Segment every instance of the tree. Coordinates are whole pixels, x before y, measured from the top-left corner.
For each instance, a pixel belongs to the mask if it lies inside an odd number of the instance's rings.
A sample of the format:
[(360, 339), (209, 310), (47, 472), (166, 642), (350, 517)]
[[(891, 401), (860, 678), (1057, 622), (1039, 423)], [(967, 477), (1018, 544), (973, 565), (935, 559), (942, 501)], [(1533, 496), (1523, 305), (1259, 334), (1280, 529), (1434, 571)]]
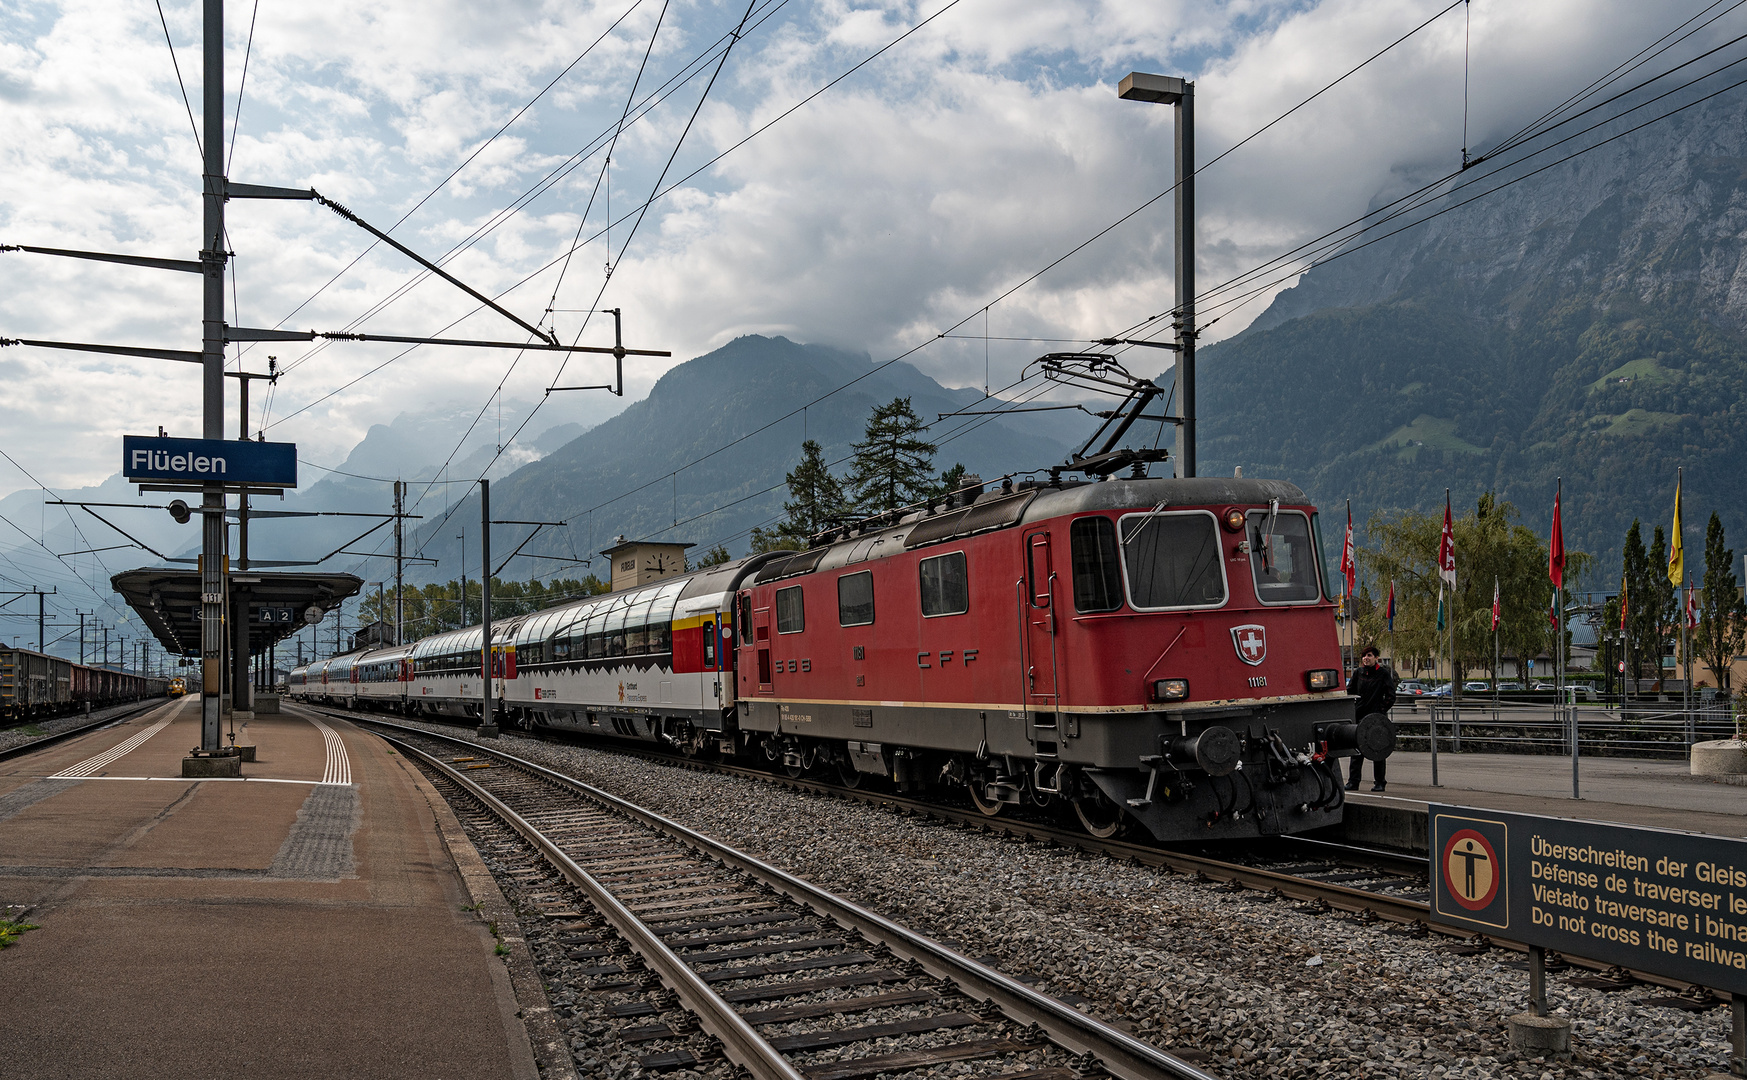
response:
[(775, 550), (799, 550), (802, 546), (800, 542), (782, 535), (779, 527), (766, 530), (761, 527), (754, 527), (749, 538), (749, 554), (757, 554)]
[[(459, 580), (406, 588), (403, 603), (405, 637), (409, 643), (438, 632), (477, 624), (481, 605), (481, 593), (478, 580), (467, 580), (465, 612), (461, 602), (461, 589)], [(525, 582), (493, 579), (493, 618), (503, 619), (531, 613), (573, 600), (608, 592), (610, 586), (591, 573), (583, 579), (555, 578), (543, 583), (536, 579)], [(392, 592), (384, 592), (379, 612), (376, 593), (364, 596), (359, 608), (359, 621), (368, 623), (380, 618), (392, 625), (394, 618), (394, 598)]]
[(1692, 643), (1697, 655), (1710, 667), (1725, 692), (1730, 688), (1730, 664), (1747, 643), (1747, 605), (1743, 602), (1734, 569), (1733, 551), (1725, 547), (1725, 535), (1719, 516), (1713, 512), (1706, 528), (1704, 572), (1700, 594), (1699, 625), (1693, 633)]
[[(1493, 665), (1491, 614), (1494, 580), (1498, 582), (1501, 604), (1499, 639), (1502, 655), (1521, 659), (1536, 656), (1549, 645), (1548, 611), (1553, 589), (1546, 575), (1548, 556), (1546, 539), (1519, 523), (1515, 506), (1486, 492), (1472, 511), (1453, 521), (1458, 585), (1455, 597), (1445, 597), (1455, 626), (1458, 678), (1463, 670)], [(1355, 598), (1356, 640), (1388, 641), (1382, 598), (1393, 579), (1396, 589), (1396, 652), (1416, 668), (1421, 662), (1449, 656), (1448, 635), (1436, 628), (1440, 584), (1436, 564), (1443, 515), (1408, 512), (1393, 516), (1373, 514), (1356, 553), (1367, 580)], [(1589, 556), (1567, 548), (1566, 581), (1573, 584), (1588, 567)]]
[(1662, 569), (1666, 562), (1666, 541), (1658, 528), (1654, 543), (1664, 551), (1659, 564), (1655, 549), (1647, 551), (1642, 540), (1640, 521), (1634, 519), (1627, 533), (1622, 549), (1622, 587), (1625, 597), (1625, 626), (1627, 675), (1633, 680), (1660, 677), (1660, 666), (1666, 627), (1662, 596), (1656, 579), (1666, 579)]
[(955, 463), (951, 468), (942, 473), (935, 485), (931, 497), (938, 498), (943, 498), (956, 492), (965, 484), (966, 469), (962, 463)]
[(731, 557), (724, 544), (718, 543), (706, 551), (697, 562), (695, 568), (702, 569), (727, 563)]
[(922, 437), (928, 428), (915, 413), (909, 397), (902, 397), (875, 408), (869, 419), (863, 440), (852, 445), (855, 455), (847, 482), (857, 509), (866, 514), (877, 514), (921, 501), (928, 497), (933, 487), (932, 457), (938, 447)]
[(792, 499), (783, 504), (787, 519), (776, 526), (776, 532), (783, 537), (804, 544), (813, 536), (841, 522), (850, 515), (841, 482), (831, 474), (823, 457), (822, 448), (816, 440), (808, 439), (803, 444), (801, 462), (784, 478)]

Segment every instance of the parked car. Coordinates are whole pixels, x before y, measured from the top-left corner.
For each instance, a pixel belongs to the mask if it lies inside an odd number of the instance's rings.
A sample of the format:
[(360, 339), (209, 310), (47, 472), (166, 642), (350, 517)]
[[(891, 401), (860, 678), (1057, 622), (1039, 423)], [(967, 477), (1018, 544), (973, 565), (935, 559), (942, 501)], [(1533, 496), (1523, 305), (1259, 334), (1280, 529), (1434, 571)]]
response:
[(1450, 684), (1443, 684), (1427, 691), (1423, 696), (1431, 698), (1450, 698), (1452, 695)]
[(1519, 692), (1523, 690), (1521, 682), (1511, 682), (1503, 682), (1498, 685), (1498, 689), (1502, 692)]
[(1404, 680), (1398, 684), (1397, 691), (1398, 697), (1407, 696), (1417, 697), (1426, 694), (1428, 687), (1418, 680)]
[(1463, 683), (1463, 690), (1465, 693), (1474, 692), (1485, 692), (1490, 690), (1490, 685), (1487, 681), (1474, 680)]

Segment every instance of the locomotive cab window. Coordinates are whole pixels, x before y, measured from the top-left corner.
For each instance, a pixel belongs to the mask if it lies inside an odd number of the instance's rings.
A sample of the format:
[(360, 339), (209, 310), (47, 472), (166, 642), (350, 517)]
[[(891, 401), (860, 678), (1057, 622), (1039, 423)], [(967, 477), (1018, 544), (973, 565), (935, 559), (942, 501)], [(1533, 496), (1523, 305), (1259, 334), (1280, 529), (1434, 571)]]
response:
[(870, 570), (840, 577), (837, 582), (840, 625), (846, 627), (873, 624), (874, 618), (873, 576)]
[(1084, 517), (1071, 522), (1070, 534), (1073, 592), (1076, 611), (1083, 613), (1107, 612), (1119, 608), (1122, 602), (1121, 583), (1115, 527), (1107, 517)]
[(1123, 516), (1119, 521), (1120, 547), (1125, 568), (1131, 606), (1140, 609), (1156, 609), (1221, 606), (1227, 597), (1218, 524), (1211, 514), (1200, 511), (1172, 513), (1136, 513)]
[(1250, 561), (1258, 598), (1262, 603), (1297, 603), (1318, 601), (1320, 595), (1316, 565), (1318, 560), (1307, 516), (1299, 512), (1259, 510), (1249, 512)]
[(742, 593), (738, 599), (738, 613), (736, 619), (739, 625), (740, 642), (744, 645), (751, 645), (753, 638), (752, 601), (749, 593)]
[(778, 590), (776, 596), (777, 629), (779, 634), (799, 633), (805, 629), (803, 589), (800, 585)]
[(961, 614), (968, 611), (968, 578), (965, 553), (960, 551), (920, 561), (920, 590), (922, 615), (928, 617)]

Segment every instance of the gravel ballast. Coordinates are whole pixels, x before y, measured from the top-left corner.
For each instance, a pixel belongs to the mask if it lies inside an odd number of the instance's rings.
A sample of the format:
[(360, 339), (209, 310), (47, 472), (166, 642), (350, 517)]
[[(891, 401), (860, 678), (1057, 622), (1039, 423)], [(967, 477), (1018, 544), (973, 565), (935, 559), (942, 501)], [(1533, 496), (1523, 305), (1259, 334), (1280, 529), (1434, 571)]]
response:
[(1465, 958), (1443, 950), (1440, 938), (1416, 939), (1400, 928), (1309, 912), (1254, 892), (1235, 893), (1160, 870), (972, 830), (832, 796), (793, 791), (768, 782), (696, 771), (582, 746), (507, 737), (495, 745), (654, 810), (935, 938), (1224, 1077), (1699, 1077), (1726, 1070), (1730, 1019), (1726, 1006), (1699, 1014), (1642, 1003), (1669, 992), (1652, 986), (1608, 994), (1549, 978), (1549, 1006), (1573, 1022), (1573, 1056), (1565, 1060), (1525, 1058), (1509, 1049), (1506, 1017), (1526, 1009), (1527, 973), (1502, 966), (1516, 954), (1495, 952)]

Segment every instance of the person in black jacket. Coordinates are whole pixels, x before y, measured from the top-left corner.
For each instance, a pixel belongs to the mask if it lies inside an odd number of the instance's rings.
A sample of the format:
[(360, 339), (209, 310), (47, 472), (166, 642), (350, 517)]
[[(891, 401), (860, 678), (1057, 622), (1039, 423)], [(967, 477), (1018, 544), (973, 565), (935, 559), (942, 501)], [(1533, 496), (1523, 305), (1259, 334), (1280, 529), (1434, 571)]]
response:
[[(1357, 696), (1355, 717), (1359, 719), (1377, 712), (1386, 715), (1396, 700), (1397, 676), (1388, 668), (1381, 665), (1379, 650), (1374, 646), (1368, 646), (1362, 651), (1361, 665), (1353, 674), (1347, 686), (1347, 693)], [(1357, 790), (1361, 780), (1364, 757), (1357, 755), (1352, 756), (1346, 790)], [(1382, 792), (1386, 788), (1386, 761), (1373, 762), (1374, 779), (1373, 792)]]

